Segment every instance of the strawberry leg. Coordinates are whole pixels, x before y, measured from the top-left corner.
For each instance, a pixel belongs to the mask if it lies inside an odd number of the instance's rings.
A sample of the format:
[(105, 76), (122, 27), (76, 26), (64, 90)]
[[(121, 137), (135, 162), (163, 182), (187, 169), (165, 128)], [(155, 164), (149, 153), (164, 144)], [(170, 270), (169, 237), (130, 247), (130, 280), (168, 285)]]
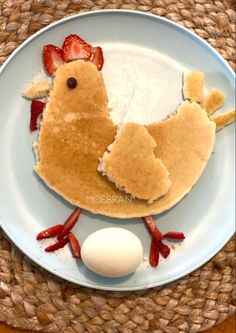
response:
[(69, 241), (68, 237), (65, 238), (45, 248), (45, 251), (48, 252), (53, 252), (59, 249), (64, 247), (68, 242)]
[(56, 225), (45, 230), (44, 230), (37, 235), (36, 238), (38, 240), (44, 239), (47, 238), (53, 237), (59, 234), (62, 230), (63, 226), (59, 224), (60, 225)]
[(156, 267), (158, 265), (159, 261), (159, 247), (158, 242), (153, 236), (152, 238), (150, 248), (149, 258), (149, 262), (152, 267)]
[(156, 225), (152, 217), (151, 216), (147, 216), (142, 218), (148, 230), (152, 237), (153, 237), (158, 241), (162, 239), (163, 239), (163, 235), (162, 234)]
[(70, 244), (72, 252), (73, 257), (78, 258), (82, 257), (80, 255), (80, 245), (78, 240), (72, 232), (69, 232), (68, 237)]
[(164, 258), (167, 258), (168, 257), (170, 253), (170, 250), (169, 246), (165, 245), (167, 244), (162, 243), (161, 239), (158, 243), (158, 247), (161, 254)]
[(185, 239), (185, 235), (181, 232), (177, 232), (171, 231), (172, 232), (168, 232), (163, 235), (164, 238), (174, 239), (177, 240), (181, 240)]
[(65, 222), (63, 225), (62, 231), (60, 233), (57, 238), (60, 240), (64, 238), (70, 231), (73, 228), (77, 221), (80, 215), (81, 211), (82, 210), (78, 207), (77, 207)]

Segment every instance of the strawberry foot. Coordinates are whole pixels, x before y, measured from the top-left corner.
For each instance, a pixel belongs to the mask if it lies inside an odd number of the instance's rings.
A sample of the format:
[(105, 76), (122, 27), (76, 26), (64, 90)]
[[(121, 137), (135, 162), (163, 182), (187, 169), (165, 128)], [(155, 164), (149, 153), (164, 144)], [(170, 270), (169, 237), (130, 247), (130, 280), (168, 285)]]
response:
[(163, 258), (167, 258), (169, 256), (170, 252), (171, 251), (169, 246), (168, 245), (163, 243), (163, 239), (176, 240), (177, 240), (181, 241), (185, 239), (185, 235), (181, 232), (172, 231), (164, 234), (162, 234), (156, 225), (152, 217), (151, 216), (147, 216), (142, 218), (152, 238), (150, 247), (149, 256), (149, 262), (152, 267), (154, 267), (158, 266), (159, 260), (159, 254), (161, 254)]

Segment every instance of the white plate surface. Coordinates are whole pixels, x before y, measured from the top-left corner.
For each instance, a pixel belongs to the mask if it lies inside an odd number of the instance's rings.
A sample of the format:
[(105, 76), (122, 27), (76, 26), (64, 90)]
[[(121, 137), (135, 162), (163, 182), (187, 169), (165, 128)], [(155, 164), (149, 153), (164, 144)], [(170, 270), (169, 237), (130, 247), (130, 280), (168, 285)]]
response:
[(37, 242), (34, 236), (41, 230), (65, 220), (74, 208), (46, 187), (33, 172), (34, 160), (32, 144), (37, 135), (31, 135), (28, 129), (30, 103), (21, 98), (21, 93), (27, 84), (43, 76), (42, 61), (42, 49), (45, 44), (50, 43), (60, 45), (68, 34), (77, 33), (94, 45), (102, 46), (105, 56), (104, 76), (112, 110), (112, 117), (116, 123), (131, 121), (146, 123), (158, 120), (173, 112), (182, 99), (182, 71), (186, 68), (192, 70), (203, 70), (206, 74), (206, 90), (217, 87), (227, 95), (226, 103), (220, 112), (228, 110), (234, 106), (234, 73), (220, 55), (204, 41), (189, 31), (165, 19), (139, 12), (123, 11), (99, 11), (70, 17), (51, 25), (40, 31), (26, 41), (15, 51), (1, 68), (0, 77), (0, 218), (1, 226), (15, 244), (27, 255), (37, 263), (51, 272), (65, 279), (79, 284), (107, 290), (132, 290), (161, 285), (181, 277), (196, 269), (212, 257), (229, 239), (234, 232), (235, 155), (235, 126), (231, 125), (218, 133), (213, 154), (201, 178), (189, 195), (170, 211), (155, 217), (161, 231), (178, 230), (185, 232), (186, 240), (173, 250), (167, 260), (162, 261), (157, 269), (150, 268), (147, 261), (150, 239), (141, 219), (123, 220), (113, 219), (84, 212), (74, 230), (82, 244), (86, 236), (99, 229), (111, 226), (119, 226), (132, 231), (142, 240), (146, 259), (136, 272), (124, 278), (116, 279), (103, 278), (89, 271), (83, 264), (72, 259), (70, 251), (67, 247), (54, 254), (45, 254), (43, 247), (52, 240)]

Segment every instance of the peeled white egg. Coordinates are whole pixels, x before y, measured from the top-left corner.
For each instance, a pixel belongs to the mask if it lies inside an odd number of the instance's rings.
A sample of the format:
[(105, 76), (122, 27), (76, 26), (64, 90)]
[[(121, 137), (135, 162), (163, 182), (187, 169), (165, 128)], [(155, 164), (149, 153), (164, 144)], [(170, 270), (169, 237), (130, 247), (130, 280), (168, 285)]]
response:
[(89, 269), (98, 274), (107, 277), (119, 277), (127, 275), (136, 270), (137, 267), (141, 264), (143, 256), (143, 248), (140, 240), (135, 234), (127, 230), (120, 228), (111, 227), (99, 230), (88, 236), (83, 243), (81, 249), (81, 257), (84, 263)]

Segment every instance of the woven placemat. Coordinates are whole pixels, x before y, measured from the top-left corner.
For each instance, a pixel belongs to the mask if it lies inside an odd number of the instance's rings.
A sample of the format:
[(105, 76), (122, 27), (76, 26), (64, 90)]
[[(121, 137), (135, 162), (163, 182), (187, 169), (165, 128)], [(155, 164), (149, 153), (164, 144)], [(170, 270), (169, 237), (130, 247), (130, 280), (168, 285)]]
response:
[[(234, 264), (235, 254), (235, 239), (231, 239), (225, 247), (209, 262), (188, 276), (166, 286), (135, 292), (106, 292), (77, 286), (55, 277), (34, 264), (15, 247), (0, 230), (0, 320), (18, 328), (38, 330), (44, 332), (85, 333), (114, 333), (118, 332), (129, 333), (179, 333), (184, 332), (191, 333), (204, 331), (221, 322), (234, 313), (236, 308)], [(29, 36), (48, 24), (65, 16), (88, 10), (120, 8), (145, 11), (162, 16), (179, 23), (194, 31), (215, 47), (235, 70), (235, 26), (236, 14), (234, 1), (188, 0), (132, 0), (128, 1), (114, 0), (91, 1), (87, 0), (62, 1), (46, 0), (0, 0), (0, 64), (10, 55), (13, 50)]]

